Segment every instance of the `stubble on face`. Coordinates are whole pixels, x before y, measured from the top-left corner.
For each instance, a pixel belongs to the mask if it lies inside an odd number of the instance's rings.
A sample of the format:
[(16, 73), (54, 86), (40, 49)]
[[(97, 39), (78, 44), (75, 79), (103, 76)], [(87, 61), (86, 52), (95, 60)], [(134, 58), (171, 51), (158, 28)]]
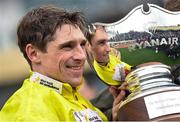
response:
[[(59, 39), (61, 39), (59, 46), (60, 51), (61, 49), (61, 55), (60, 53), (58, 61), (59, 63), (59, 76), (62, 81), (70, 84), (74, 87), (75, 87), (81, 84), (82, 77), (83, 73), (84, 65), (86, 58), (84, 46), (85, 46), (86, 40), (83, 34), (79, 28), (71, 25), (64, 25), (61, 29), (59, 33), (59, 36), (56, 37)], [(63, 30), (63, 35), (61, 34)]]
[(41, 53), (41, 63), (39, 67), (40, 67), (40, 73), (57, 80), (61, 82), (67, 83), (74, 87), (75, 87), (81, 84), (81, 79), (82, 79), (84, 63), (86, 59), (85, 51), (82, 47), (86, 45), (85, 44), (86, 39), (83, 34), (79, 28), (72, 25), (66, 24), (59, 28), (57, 29), (55, 34), (54, 37), (54, 41), (49, 42), (47, 45), (47, 52), (45, 53)]

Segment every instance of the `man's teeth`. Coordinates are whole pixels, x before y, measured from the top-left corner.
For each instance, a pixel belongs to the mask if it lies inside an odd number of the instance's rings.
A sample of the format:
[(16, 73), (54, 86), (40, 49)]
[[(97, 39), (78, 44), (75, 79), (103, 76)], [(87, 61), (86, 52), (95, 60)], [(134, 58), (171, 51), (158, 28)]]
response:
[(81, 69), (81, 67), (79, 66), (71, 66), (70, 68), (78, 70), (79, 69)]

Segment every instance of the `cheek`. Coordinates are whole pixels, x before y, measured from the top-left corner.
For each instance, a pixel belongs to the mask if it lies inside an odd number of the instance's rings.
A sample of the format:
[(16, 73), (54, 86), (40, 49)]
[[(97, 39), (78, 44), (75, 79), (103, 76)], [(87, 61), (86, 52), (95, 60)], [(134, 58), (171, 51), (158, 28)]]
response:
[(100, 48), (96, 50), (98, 50), (97, 53), (99, 56), (102, 56), (104, 52), (102, 47), (98, 47)]
[(64, 66), (65, 64), (64, 65), (65, 59), (62, 57), (64, 56), (59, 56), (58, 59), (58, 63), (60, 71)]
[(58, 59), (58, 63), (60, 71), (64, 71), (62, 70), (64, 69), (66, 64), (68, 63), (70, 59), (70, 55), (66, 54), (67, 55), (59, 54)]

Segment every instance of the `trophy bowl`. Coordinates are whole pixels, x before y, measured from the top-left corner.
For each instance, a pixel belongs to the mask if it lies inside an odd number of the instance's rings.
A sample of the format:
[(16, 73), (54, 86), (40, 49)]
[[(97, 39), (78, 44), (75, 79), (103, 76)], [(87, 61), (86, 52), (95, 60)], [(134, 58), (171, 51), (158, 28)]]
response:
[(127, 75), (125, 80), (128, 84), (128, 88), (131, 93), (122, 103), (119, 108), (118, 115), (118, 120), (123, 121), (150, 121), (148, 120), (155, 121), (163, 121), (163, 120), (167, 121), (180, 120), (180, 87), (173, 83), (173, 79), (171, 75), (171, 69), (169, 66), (162, 64), (152, 64), (154, 65), (143, 66), (134, 70)]

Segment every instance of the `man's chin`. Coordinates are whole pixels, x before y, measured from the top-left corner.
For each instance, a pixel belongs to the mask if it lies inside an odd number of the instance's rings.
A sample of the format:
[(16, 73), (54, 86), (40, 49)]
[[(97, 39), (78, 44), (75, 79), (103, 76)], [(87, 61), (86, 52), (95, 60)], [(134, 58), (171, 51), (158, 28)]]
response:
[(104, 62), (104, 63), (108, 63), (109, 62), (109, 58), (107, 58)]
[(81, 85), (82, 83), (82, 78), (76, 78), (70, 81), (73, 81), (70, 83), (72, 87), (76, 87)]

